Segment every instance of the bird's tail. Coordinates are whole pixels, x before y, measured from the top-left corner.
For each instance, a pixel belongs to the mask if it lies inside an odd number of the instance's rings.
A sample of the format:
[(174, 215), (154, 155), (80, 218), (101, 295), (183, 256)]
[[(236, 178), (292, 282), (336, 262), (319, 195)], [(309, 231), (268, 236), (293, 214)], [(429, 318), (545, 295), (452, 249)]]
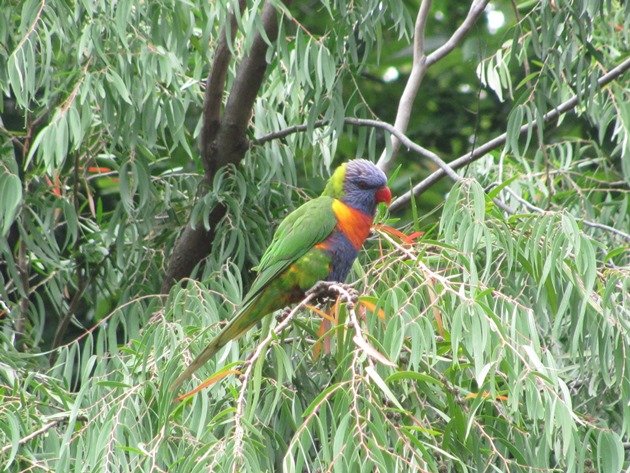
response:
[(239, 310), (232, 319), (209, 343), (206, 347), (190, 364), (174, 382), (170, 387), (171, 392), (177, 392), (181, 385), (188, 379), (223, 347), (230, 341), (237, 339), (260, 319), (250, 316), (256, 304), (250, 303)]

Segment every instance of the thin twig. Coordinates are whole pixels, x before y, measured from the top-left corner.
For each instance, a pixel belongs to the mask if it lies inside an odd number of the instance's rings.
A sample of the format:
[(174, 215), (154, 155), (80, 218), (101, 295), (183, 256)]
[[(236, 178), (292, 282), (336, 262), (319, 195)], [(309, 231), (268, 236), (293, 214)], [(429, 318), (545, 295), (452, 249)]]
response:
[[(82, 273), (78, 260), (77, 263), (77, 290), (71, 300), (67, 311), (60, 321), (55, 332), (49, 359), (52, 366), (54, 364), (58, 355), (57, 349), (62, 347), (63, 338), (66, 334), (67, 328), (73, 316), (75, 316), (80, 303), (87, 289), (93, 284), (97, 277), (102, 266), (109, 260), (109, 256), (105, 256), (102, 260), (97, 263), (92, 269), (90, 277), (86, 280)], [(81, 339), (84, 335), (94, 329), (94, 326), (76, 339), (77, 340)], [(112, 244), (106, 254), (110, 255), (114, 249)], [(96, 324), (98, 325), (103, 322), (103, 318)], [(66, 346), (73, 342), (69, 342)]]
[[(281, 139), (292, 134), (305, 131), (308, 129), (308, 125), (304, 124), (291, 126), (274, 132), (269, 133), (258, 138), (251, 139), (250, 145), (261, 145), (267, 142), (272, 141), (277, 139)], [(318, 120), (313, 123), (313, 128), (320, 128), (326, 126), (331, 122), (328, 120)]]
[[(613, 227), (601, 223), (590, 221), (585, 219), (577, 218), (585, 225), (594, 228), (596, 228), (610, 232), (615, 234), (630, 242), (630, 234), (624, 232)], [(508, 187), (502, 189), (506, 191), (520, 203), (529, 210), (539, 213), (546, 213), (550, 212), (538, 207), (519, 196), (513, 191)]]
[(66, 348), (73, 344), (78, 342), (95, 331), (98, 328), (106, 325), (111, 318), (128, 306), (146, 299), (157, 298), (164, 300), (166, 296), (163, 294), (147, 294), (149, 295), (140, 296), (128, 301), (112, 310), (109, 314), (102, 318), (96, 323), (74, 339), (54, 349), (38, 353), (38, 355), (46, 355), (63, 348)]
[[(40, 435), (45, 433), (49, 430), (65, 420), (68, 420), (65, 418), (61, 418), (51, 421), (44, 425), (40, 428), (24, 437), (18, 440), (18, 445), (22, 445)], [(0, 448), (0, 454), (3, 454), (8, 451), (12, 449), (13, 445), (11, 443)]]
[(41, 18), (44, 9), (46, 5), (46, 1), (42, 0), (39, 7), (34, 19), (32, 23), (27, 30), (24, 35), (20, 40), (13, 52), (10, 54), (16, 54), (17, 51), (21, 49), (29, 38), (32, 33), (34, 32), (37, 25)]
[[(57, 353), (55, 349), (60, 346), (66, 333), (69, 324), (76, 313), (82, 298), (88, 286), (82, 273), (82, 268), (77, 265), (77, 278), (78, 282), (77, 286), (77, 290), (73, 296), (66, 312), (60, 321), (56, 329), (52, 345), (52, 350), (50, 356), (51, 365), (53, 365), (56, 359)], [(91, 283), (94, 278), (94, 275), (90, 280)], [(98, 270), (93, 273), (96, 274)]]
[(470, 9), (466, 17), (462, 23), (445, 43), (426, 57), (426, 67), (429, 67), (449, 54), (462, 40), (472, 28), (484, 10), (489, 1), (490, 0), (475, 0), (471, 5)]

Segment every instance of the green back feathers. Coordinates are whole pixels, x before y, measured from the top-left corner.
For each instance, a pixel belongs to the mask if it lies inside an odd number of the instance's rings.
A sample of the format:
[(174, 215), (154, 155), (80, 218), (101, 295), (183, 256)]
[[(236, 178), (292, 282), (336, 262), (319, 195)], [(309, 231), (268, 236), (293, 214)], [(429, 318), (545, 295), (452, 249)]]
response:
[(260, 262), (256, 269), (259, 274), (243, 301), (244, 305), (252, 301), (268, 284), (289, 266), (305, 254), (317, 244), (325, 240), (333, 231), (337, 223), (335, 215), (332, 209), (333, 199), (341, 199), (344, 195), (344, 183), (346, 175), (347, 162), (338, 167), (330, 178), (321, 196), (305, 203), (286, 217), (280, 224), (274, 235), (272, 242), (261, 258)]
[(322, 191), (322, 196), (328, 196), (332, 197), (336, 199), (341, 199), (344, 195), (344, 183), (346, 175), (347, 162), (338, 167), (330, 178), (323, 192)]
[(263, 255), (259, 264), (256, 269), (259, 274), (244, 299), (243, 304), (247, 304), (275, 278), (290, 265), (305, 254), (317, 244), (325, 240), (333, 231), (337, 222), (332, 208), (333, 198), (326, 196), (321, 196), (307, 202), (291, 213), (282, 221), (277, 230), (269, 247)]
[[(282, 295), (277, 292), (285, 289), (291, 292), (295, 286), (302, 289), (314, 280), (321, 279), (323, 274), (329, 270), (328, 256), (314, 252), (311, 258), (307, 258), (296, 269), (300, 274), (289, 273), (288, 283), (291, 287), (283, 288), (282, 275), (289, 267), (305, 255), (319, 243), (324, 241), (334, 230), (337, 222), (333, 207), (334, 199), (343, 195), (343, 183), (345, 176), (345, 164), (335, 171), (328, 183), (322, 196), (307, 202), (292, 212), (280, 223), (268, 248), (263, 255), (257, 268), (258, 275), (243, 300), (239, 311), (234, 317), (209, 344), (206, 348), (186, 369), (170, 387), (175, 392), (182, 383), (229, 341), (240, 336), (271, 310), (282, 305)], [(274, 298), (280, 299), (276, 305)]]

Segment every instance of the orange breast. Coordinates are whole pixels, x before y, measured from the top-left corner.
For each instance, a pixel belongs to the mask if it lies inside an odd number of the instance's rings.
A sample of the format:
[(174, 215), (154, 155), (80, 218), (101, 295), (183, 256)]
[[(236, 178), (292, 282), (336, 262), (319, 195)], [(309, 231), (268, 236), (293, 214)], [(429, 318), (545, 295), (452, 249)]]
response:
[(373, 221), (372, 217), (356, 209), (351, 208), (339, 200), (335, 199), (333, 203), (333, 211), (337, 219), (337, 229), (343, 233), (350, 241), (355, 248), (359, 250), (370, 232)]

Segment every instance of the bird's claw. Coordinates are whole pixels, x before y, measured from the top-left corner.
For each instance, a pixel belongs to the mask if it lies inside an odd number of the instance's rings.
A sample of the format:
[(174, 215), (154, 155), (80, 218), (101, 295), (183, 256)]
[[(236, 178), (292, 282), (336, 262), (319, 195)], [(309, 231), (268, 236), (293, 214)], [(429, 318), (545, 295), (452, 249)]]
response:
[(286, 308), (276, 315), (276, 320), (277, 322), (281, 322), (287, 318), (291, 312), (291, 308), (287, 308), (289, 307)]
[(307, 296), (311, 295), (315, 295), (316, 299), (323, 299), (340, 297), (342, 301), (348, 304), (355, 304), (357, 301), (359, 296), (358, 291), (351, 286), (347, 284), (331, 281), (320, 281), (305, 293)]
[(312, 287), (306, 291), (306, 296), (313, 294), (318, 295), (327, 294), (331, 291), (331, 287), (339, 283), (331, 281), (319, 281)]

